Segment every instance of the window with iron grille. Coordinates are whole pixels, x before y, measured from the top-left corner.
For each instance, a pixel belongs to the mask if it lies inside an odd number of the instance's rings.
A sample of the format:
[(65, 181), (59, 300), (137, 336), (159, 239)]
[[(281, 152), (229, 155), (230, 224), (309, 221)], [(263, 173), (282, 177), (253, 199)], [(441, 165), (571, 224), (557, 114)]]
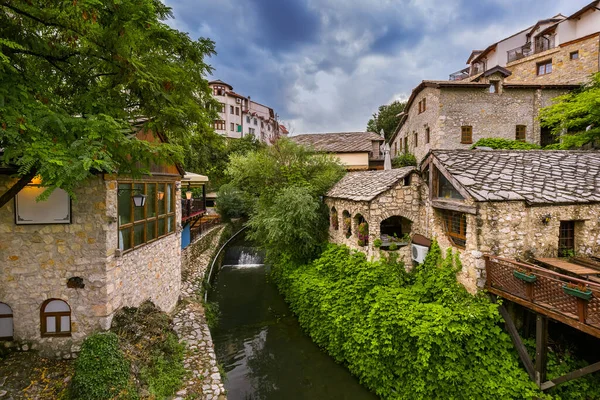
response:
[(515, 139), (518, 141), (525, 141), (526, 139), (526, 126), (524, 125), (516, 125), (516, 130)]
[(575, 247), (575, 221), (560, 221), (559, 232), (559, 240), (558, 253), (559, 257), (566, 257), (574, 255)]
[(461, 129), (461, 143), (464, 144), (472, 144), (472, 126), (462, 126)]
[(458, 212), (447, 210), (442, 210), (442, 218), (444, 223), (444, 227), (447, 235), (451, 242), (456, 246), (461, 248), (465, 248), (466, 244), (466, 229), (467, 223), (466, 218), (466, 214)]

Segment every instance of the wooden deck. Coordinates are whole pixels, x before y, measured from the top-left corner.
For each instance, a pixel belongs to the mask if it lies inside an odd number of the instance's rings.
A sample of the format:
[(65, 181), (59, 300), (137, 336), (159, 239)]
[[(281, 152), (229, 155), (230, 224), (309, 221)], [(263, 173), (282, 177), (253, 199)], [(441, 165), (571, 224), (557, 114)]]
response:
[[(560, 322), (564, 323), (600, 339), (600, 283), (585, 278), (588, 276), (600, 274), (600, 271), (580, 265), (569, 263), (559, 259), (540, 259), (539, 261), (563, 271), (578, 275), (579, 277), (569, 276), (540, 266), (492, 256), (486, 256), (486, 289), (490, 292)], [(592, 292), (589, 300), (582, 299), (566, 292), (570, 288), (566, 285), (573, 286), (580, 285), (584, 292)], [(520, 271), (534, 277), (531, 283), (515, 277), (515, 271)]]

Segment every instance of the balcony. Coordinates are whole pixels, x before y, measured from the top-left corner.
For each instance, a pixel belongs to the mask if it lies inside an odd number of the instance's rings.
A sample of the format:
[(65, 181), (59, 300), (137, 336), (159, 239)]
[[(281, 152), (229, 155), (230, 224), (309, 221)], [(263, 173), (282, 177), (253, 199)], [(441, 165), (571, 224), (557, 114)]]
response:
[(181, 199), (182, 213), (182, 223), (193, 218), (202, 216), (206, 211), (206, 204), (204, 198), (194, 198), (190, 199)]
[(467, 67), (459, 71), (453, 73), (449, 75), (449, 80), (452, 81), (459, 81), (467, 78), (470, 76), (469, 73), (470, 67)]
[(544, 35), (535, 39), (534, 49), (532, 51), (532, 44), (533, 43), (529, 42), (524, 45), (507, 51), (507, 63), (509, 63), (520, 59), (525, 58), (531, 55), (536, 54), (555, 48), (555, 35)]

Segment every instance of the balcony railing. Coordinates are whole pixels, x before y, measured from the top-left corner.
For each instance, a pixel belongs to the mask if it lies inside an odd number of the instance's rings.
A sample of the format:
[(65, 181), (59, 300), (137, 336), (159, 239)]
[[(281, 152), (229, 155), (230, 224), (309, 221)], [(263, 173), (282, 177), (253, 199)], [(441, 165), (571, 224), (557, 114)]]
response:
[(449, 75), (449, 80), (452, 81), (459, 81), (465, 79), (469, 77), (469, 74), (470, 66), (459, 71), (453, 73)]
[(201, 198), (188, 199), (190, 200), (184, 199), (181, 200), (182, 212), (182, 222), (194, 217), (203, 215), (206, 211), (205, 201)]
[(547, 35), (549, 36), (536, 37), (535, 42), (534, 48), (532, 51), (532, 44), (533, 43), (529, 42), (522, 46), (507, 51), (507, 61), (508, 63), (530, 56), (530, 55), (540, 53), (551, 49), (555, 47), (555, 35)]
[(596, 337), (600, 337), (600, 284), (593, 282), (561, 274), (545, 268), (530, 264), (492, 256), (486, 256), (486, 289), (490, 292), (578, 329)]

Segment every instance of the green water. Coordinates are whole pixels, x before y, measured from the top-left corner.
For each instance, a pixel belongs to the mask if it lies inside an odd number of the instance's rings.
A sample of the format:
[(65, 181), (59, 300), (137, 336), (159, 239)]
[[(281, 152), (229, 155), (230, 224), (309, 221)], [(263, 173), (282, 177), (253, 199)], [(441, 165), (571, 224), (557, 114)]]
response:
[[(208, 300), (218, 304), (221, 314), (218, 326), (212, 330), (212, 334), (218, 361), (224, 368), (227, 376), (225, 384), (228, 400), (249, 399), (275, 399), (279, 400), (324, 399), (370, 400), (378, 398), (363, 388), (350, 373), (317, 347), (302, 331), (298, 323), (274, 285), (267, 280), (267, 267), (259, 265), (263, 259), (243, 242), (230, 246), (223, 260), (223, 264)], [(239, 265), (240, 260), (247, 265)]]

